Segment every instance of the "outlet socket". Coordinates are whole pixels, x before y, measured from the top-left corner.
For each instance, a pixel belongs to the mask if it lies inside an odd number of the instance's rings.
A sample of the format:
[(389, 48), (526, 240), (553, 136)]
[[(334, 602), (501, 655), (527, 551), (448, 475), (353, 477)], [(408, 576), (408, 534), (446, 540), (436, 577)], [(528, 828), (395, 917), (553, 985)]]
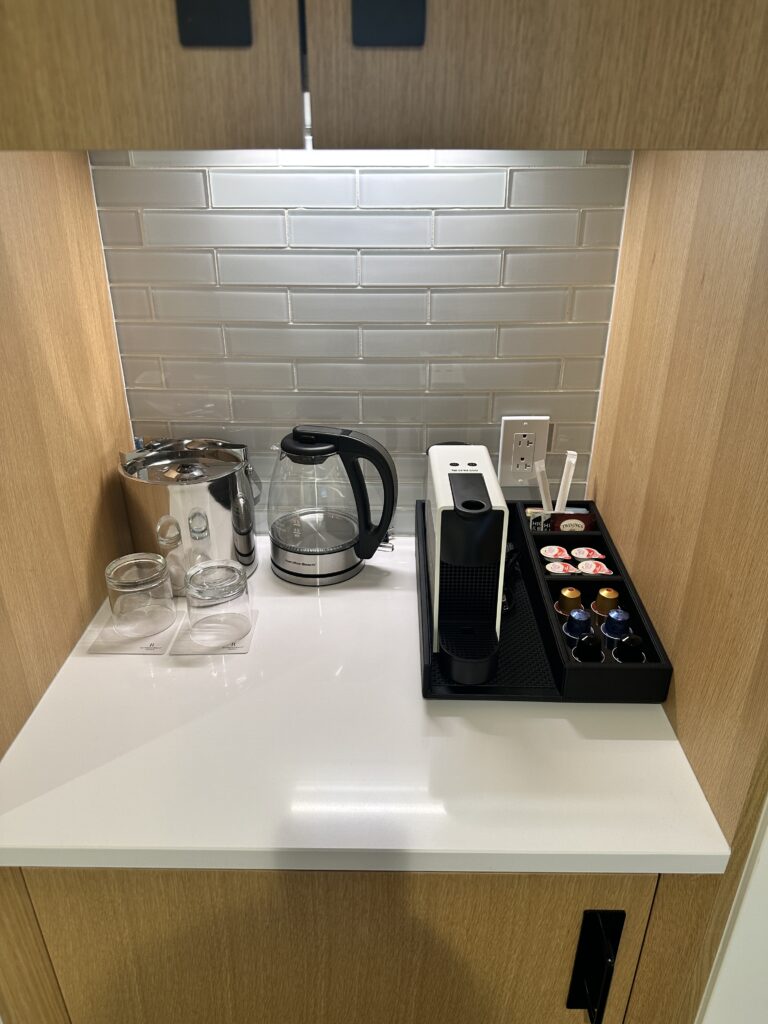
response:
[(501, 423), (498, 474), (499, 481), (502, 486), (528, 486), (535, 477), (534, 462), (545, 458), (546, 454), (550, 417), (546, 416), (503, 417)]

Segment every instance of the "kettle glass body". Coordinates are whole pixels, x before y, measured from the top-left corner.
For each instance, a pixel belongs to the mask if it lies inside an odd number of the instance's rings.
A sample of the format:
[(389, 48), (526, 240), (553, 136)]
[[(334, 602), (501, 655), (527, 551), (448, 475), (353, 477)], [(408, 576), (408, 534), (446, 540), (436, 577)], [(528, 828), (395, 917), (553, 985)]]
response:
[[(270, 484), (268, 504), (268, 520), (274, 573), (287, 581), (307, 586), (327, 585), (348, 579), (360, 572), (366, 559), (373, 554), (386, 533), (396, 504), (397, 488), (396, 472), (389, 453), (373, 439), (356, 431), (327, 427), (301, 426), (283, 439)], [(370, 461), (380, 474), (384, 493), (382, 514), (375, 526), (371, 521), (369, 495), (359, 460)]]

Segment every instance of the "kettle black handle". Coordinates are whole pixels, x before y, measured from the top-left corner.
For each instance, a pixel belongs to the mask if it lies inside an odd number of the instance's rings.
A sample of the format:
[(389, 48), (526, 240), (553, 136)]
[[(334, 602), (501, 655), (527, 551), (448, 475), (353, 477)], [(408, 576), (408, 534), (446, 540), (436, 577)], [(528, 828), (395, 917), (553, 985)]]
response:
[[(349, 477), (355, 501), (359, 524), (359, 536), (354, 549), (359, 558), (367, 559), (373, 556), (385, 536), (392, 519), (397, 501), (397, 475), (393, 460), (387, 449), (369, 435), (346, 428), (302, 425), (294, 429), (294, 435), (310, 435), (312, 439), (329, 442), (335, 445)], [(359, 459), (365, 459), (373, 465), (381, 478), (384, 493), (382, 515), (377, 525), (372, 524), (369, 497), (362, 470), (359, 463)]]

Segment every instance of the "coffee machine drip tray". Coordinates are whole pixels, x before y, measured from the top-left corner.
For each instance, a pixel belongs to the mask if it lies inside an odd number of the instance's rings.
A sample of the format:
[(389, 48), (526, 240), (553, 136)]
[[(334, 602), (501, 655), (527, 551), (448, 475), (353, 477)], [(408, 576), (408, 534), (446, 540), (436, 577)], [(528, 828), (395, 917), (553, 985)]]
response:
[[(442, 673), (440, 656), (433, 652), (432, 616), (427, 558), (425, 503), (420, 501), (416, 503), (416, 551), (422, 674), (422, 691), (425, 698), (444, 699), (476, 699), (562, 701), (562, 697), (553, 677), (525, 585), (520, 575), (513, 569), (508, 571), (505, 587), (508, 597), (508, 610), (502, 613), (498, 650), (498, 664), (492, 681), (484, 684), (464, 685), (452, 682)], [(459, 638), (446, 636), (445, 641), (452, 645)]]

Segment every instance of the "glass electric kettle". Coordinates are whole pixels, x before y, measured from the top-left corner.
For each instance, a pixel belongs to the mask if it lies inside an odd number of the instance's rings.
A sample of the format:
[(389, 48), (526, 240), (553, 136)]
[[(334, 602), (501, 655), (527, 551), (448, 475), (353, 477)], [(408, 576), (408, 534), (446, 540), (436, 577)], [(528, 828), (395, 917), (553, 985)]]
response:
[[(393, 461), (386, 449), (371, 437), (353, 430), (320, 426), (297, 426), (281, 442), (269, 489), (268, 512), (272, 568), (277, 576), (292, 583), (308, 586), (330, 585), (350, 579), (362, 570), (365, 560), (373, 555), (387, 532), (397, 502), (397, 477)], [(383, 509), (377, 525), (372, 524), (369, 494), (359, 460), (367, 460), (376, 468), (383, 486)]]

